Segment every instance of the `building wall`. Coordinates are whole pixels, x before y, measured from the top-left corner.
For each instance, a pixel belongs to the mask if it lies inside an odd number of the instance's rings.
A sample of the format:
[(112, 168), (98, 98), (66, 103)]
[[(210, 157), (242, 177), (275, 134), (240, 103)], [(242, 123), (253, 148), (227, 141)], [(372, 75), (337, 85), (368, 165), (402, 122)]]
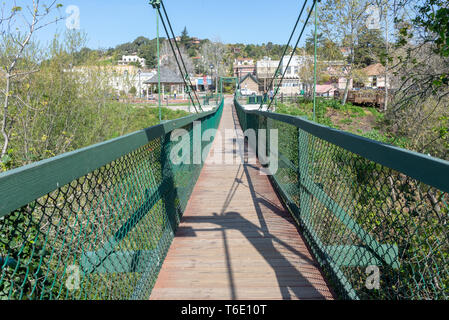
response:
[(245, 88), (249, 90), (253, 91), (257, 93), (259, 92), (259, 84), (253, 81), (254, 80), (250, 77), (249, 77), (243, 81), (240, 85), (240, 88)]
[[(313, 64), (313, 57), (307, 56), (299, 56), (295, 55), (292, 59), (286, 73), (286, 77), (293, 77), (298, 76), (300, 70), (304, 64), (312, 62)], [(290, 57), (291, 56), (288, 56), (283, 58), (281, 65), (281, 71), (284, 72), (287, 67)]]
[[(280, 88), (279, 89), (279, 94), (290, 95), (300, 94), (303, 89), (304, 91), (304, 84), (301, 83), (299, 78), (293, 78), (289, 79), (284, 79)], [(278, 81), (277, 83), (276, 81), (274, 88), (274, 89), (277, 88)]]
[(279, 61), (266, 60), (262, 60), (257, 62), (256, 69), (256, 73), (259, 79), (269, 78), (273, 77), (279, 64)]
[[(337, 86), (339, 90), (345, 90), (346, 86), (347, 78), (341, 77), (338, 80)], [(353, 80), (351, 79), (349, 86), (349, 90), (352, 90), (353, 88)]]
[(235, 66), (250, 65), (254, 65), (254, 60), (252, 59), (235, 59), (234, 64)]
[[(378, 75), (380, 76), (369, 76), (366, 82), (364, 83), (365, 87), (378, 88), (385, 88), (386, 80), (385, 76), (382, 76)], [(390, 83), (388, 83), (388, 88), (390, 88)], [(375, 80), (376, 77), (376, 82)]]
[(250, 66), (240, 66), (234, 67), (234, 77), (238, 77), (242, 78), (248, 74), (255, 74), (255, 71), (256, 69), (254, 65)]
[(123, 55), (121, 60), (117, 63), (119, 63), (119, 65), (125, 65), (129, 64), (133, 62), (138, 62), (144, 68), (146, 65), (146, 60), (143, 58), (138, 57), (137, 55), (133, 55), (127, 56), (128, 55)]

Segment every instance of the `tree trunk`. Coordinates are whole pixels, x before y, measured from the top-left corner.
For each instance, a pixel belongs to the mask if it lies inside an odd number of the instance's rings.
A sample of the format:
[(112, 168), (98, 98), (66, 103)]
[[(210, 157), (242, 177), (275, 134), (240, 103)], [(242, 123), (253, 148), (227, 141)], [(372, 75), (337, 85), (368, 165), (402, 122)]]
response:
[(341, 103), (344, 104), (342, 105), (346, 104), (347, 99), (348, 97), (349, 89), (350, 81), (352, 80), (348, 77), (346, 84), (345, 90), (342, 101)]
[(6, 131), (7, 123), (8, 109), (9, 97), (11, 88), (11, 76), (8, 72), (8, 74), (6, 74), (6, 86), (5, 99), (3, 109), (3, 115), (1, 128), (1, 132), (4, 139), (4, 143), (2, 147), (1, 153), (1, 157), (5, 156), (7, 152), (9, 143), (9, 137)]

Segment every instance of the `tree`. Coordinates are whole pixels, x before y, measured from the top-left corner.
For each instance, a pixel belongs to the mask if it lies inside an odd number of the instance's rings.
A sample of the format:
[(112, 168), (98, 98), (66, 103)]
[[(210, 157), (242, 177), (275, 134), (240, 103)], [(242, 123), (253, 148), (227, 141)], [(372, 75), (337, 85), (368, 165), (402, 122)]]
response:
[[(191, 77), (194, 73), (195, 69), (194, 63), (188, 54), (186, 49), (181, 43), (179, 47), (181, 55), (181, 57), (177, 51), (176, 47), (173, 43), (173, 47), (176, 53), (176, 58), (175, 57), (167, 39), (163, 43), (161, 47), (161, 65), (169, 69), (179, 75), (185, 78), (185, 74), (181, 74), (180, 69), (179, 71), (178, 62), (182, 69), (184, 69), (181, 59), (182, 57), (188, 73)], [(177, 57), (178, 63), (176, 61)]]
[(365, 27), (360, 31), (358, 42), (355, 48), (355, 54), (354, 61), (355, 65), (363, 68), (370, 65), (381, 62), (385, 62), (386, 50), (384, 43), (384, 40), (381, 34), (381, 30), (377, 29), (369, 29)]
[[(312, 60), (311, 63), (304, 63), (299, 70), (299, 75), (302, 83), (306, 84), (307, 86), (307, 90), (309, 90), (305, 93), (310, 96), (312, 96), (313, 92), (314, 80), (314, 65)], [(317, 62), (317, 73), (319, 76), (318, 80), (317, 78), (317, 83), (324, 82), (325, 72), (324, 74), (325, 69), (325, 65), (323, 63), (319, 62), (318, 64)]]
[(347, 100), (351, 80), (360, 67), (356, 64), (355, 53), (361, 31), (365, 27), (368, 15), (367, 10), (369, 3), (367, 0), (325, 0), (320, 7), (319, 12), (319, 18), (320, 22), (319, 27), (320, 31), (329, 39), (335, 43), (339, 43), (343, 46), (349, 48), (350, 52), (347, 63), (348, 63), (345, 73), (341, 75), (347, 78), (346, 83), (345, 90), (341, 104), (345, 104)]
[(433, 35), (429, 38), (435, 45), (435, 52), (445, 57), (449, 57), (449, 8), (446, 0), (427, 0), (419, 7), (419, 11), (414, 21), (417, 25), (424, 28)]
[(445, 50), (441, 39), (447, 39), (444, 25), (440, 26), (438, 24), (445, 19), (440, 14), (446, 12), (447, 4), (443, 1), (426, 0), (419, 3), (411, 2), (390, 9), (396, 31), (395, 37), (394, 52), (389, 52), (387, 60), (390, 64), (391, 80), (396, 90), (390, 107), (386, 113), (386, 126), (389, 131), (408, 138), (409, 143), (408, 147), (419, 152), (423, 152), (447, 159), (449, 155), (449, 82), (447, 78), (449, 74), (449, 57), (445, 55)]
[(227, 69), (225, 61), (226, 50), (226, 46), (218, 40), (215, 42), (210, 42), (203, 45), (202, 50), (202, 62), (204, 70), (210, 70), (210, 66), (213, 66), (213, 70), (215, 75), (216, 81), (216, 92), (218, 92), (218, 81), (219, 77), (226, 75)]
[[(320, 60), (331, 61), (338, 60), (342, 60), (343, 56), (337, 44), (328, 38), (324, 37), (323, 33), (319, 33), (317, 36), (317, 55)], [(312, 31), (310, 36), (306, 40), (305, 49), (306, 53), (310, 55), (314, 55), (314, 32)]]
[[(0, 130), (3, 140), (0, 146), (0, 160), (7, 154), (11, 138), (11, 133), (15, 122), (10, 113), (12, 95), (15, 86), (20, 83), (29, 76), (39, 70), (38, 64), (35, 58), (39, 54), (33, 44), (32, 39), (34, 34), (50, 24), (61, 20), (60, 16), (49, 20), (53, 11), (63, 6), (55, 1), (42, 2), (38, 0), (33, 0), (31, 7), (27, 6), (26, 10), (22, 10), (22, 8), (17, 6), (13, 6), (8, 15), (1, 18), (0, 31), (1, 40), (0, 51), (1, 55), (0, 60), (1, 68), (4, 73), (4, 90), (2, 90), (3, 98), (3, 106), (2, 110)], [(24, 21), (25, 25), (20, 25), (20, 21)]]
[(188, 49), (190, 48), (190, 38), (186, 27), (185, 27), (182, 32), (181, 37), (181, 41), (180, 41), (182, 45)]

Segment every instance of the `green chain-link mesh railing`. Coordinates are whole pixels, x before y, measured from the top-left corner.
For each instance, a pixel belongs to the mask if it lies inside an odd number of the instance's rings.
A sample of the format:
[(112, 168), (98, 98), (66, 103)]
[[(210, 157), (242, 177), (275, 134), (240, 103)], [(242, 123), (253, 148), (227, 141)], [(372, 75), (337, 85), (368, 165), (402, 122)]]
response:
[[(208, 129), (217, 128), (221, 117), (223, 106), (223, 101), (219, 107), (213, 111), (172, 121), (120, 138), (0, 175), (0, 299), (148, 299), (185, 207), (202, 168), (202, 164), (196, 164), (192, 161), (174, 165), (169, 158), (174, 147), (179, 148), (183, 144), (193, 150), (193, 137), (199, 130), (193, 130), (195, 120), (201, 122), (201, 133)], [(182, 143), (171, 142), (171, 135), (175, 129), (186, 129)], [(206, 153), (212, 142), (201, 142), (201, 150)]]
[(203, 105), (207, 105), (206, 106), (213, 104), (217, 105), (221, 100), (222, 99), (222, 95), (220, 94), (215, 94), (211, 93), (213, 94), (206, 94), (203, 98)]
[[(266, 112), (244, 110), (235, 98), (237, 113), (243, 130), (252, 129), (278, 129), (278, 151), (268, 148), (269, 152), (278, 153), (279, 169), (272, 177), (274, 184), (297, 221), (329, 282), (341, 298), (360, 299), (447, 299), (449, 295), (449, 238), (449, 162), (425, 156), (329, 128), (295, 117)], [(376, 278), (377, 273), (380, 277), (378, 289)]]

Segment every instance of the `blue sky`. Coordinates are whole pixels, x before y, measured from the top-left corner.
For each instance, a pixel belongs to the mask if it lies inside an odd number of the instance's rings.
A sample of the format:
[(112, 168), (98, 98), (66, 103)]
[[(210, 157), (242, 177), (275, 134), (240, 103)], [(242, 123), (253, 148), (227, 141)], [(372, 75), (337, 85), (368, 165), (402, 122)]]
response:
[[(175, 33), (180, 34), (185, 25), (191, 36), (196, 36), (200, 38), (218, 39), (226, 43), (266, 43), (270, 41), (279, 44), (285, 44), (304, 0), (164, 0), (165, 5), (171, 19)], [(148, 4), (150, 0), (60, 0), (59, 2), (64, 5), (62, 12), (70, 5), (78, 5), (80, 12), (80, 26), (88, 35), (88, 46), (92, 48), (109, 48), (125, 42), (131, 41), (142, 35), (153, 39), (156, 34), (155, 10)], [(53, 36), (55, 31), (62, 32), (66, 29), (65, 22), (59, 22), (57, 26), (53, 26), (39, 32), (37, 38), (43, 43), (48, 42)], [(32, 0), (17, 0), (18, 4), (29, 4)], [(161, 34), (165, 36), (165, 31), (161, 30)]]

